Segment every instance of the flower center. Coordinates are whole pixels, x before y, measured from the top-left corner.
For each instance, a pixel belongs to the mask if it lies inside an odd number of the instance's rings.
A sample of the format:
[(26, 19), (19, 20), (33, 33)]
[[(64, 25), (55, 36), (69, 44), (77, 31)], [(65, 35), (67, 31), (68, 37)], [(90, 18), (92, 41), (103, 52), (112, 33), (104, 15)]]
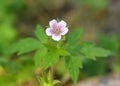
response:
[(56, 28), (54, 31), (55, 34), (60, 34), (61, 32), (59, 28)]

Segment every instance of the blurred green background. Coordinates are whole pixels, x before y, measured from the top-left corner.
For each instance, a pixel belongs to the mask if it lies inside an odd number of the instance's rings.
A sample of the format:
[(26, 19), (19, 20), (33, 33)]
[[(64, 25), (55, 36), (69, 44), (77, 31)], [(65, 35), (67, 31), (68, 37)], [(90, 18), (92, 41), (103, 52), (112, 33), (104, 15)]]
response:
[[(48, 26), (49, 21), (53, 19), (57, 19), (64, 20), (68, 23), (69, 31), (78, 27), (82, 27), (84, 31), (84, 35), (82, 39), (82, 41), (93, 41), (97, 43), (100, 46), (113, 52), (113, 56), (111, 56), (107, 58), (99, 58), (95, 61), (90, 60), (86, 60), (84, 63), (83, 70), (82, 68), (79, 80), (82, 80), (95, 76), (99, 78), (99, 76), (106, 76), (109, 74), (119, 74), (120, 72), (120, 41), (119, 37), (120, 29), (120, 0), (1, 0), (0, 5), (0, 86), (39, 86), (35, 77), (35, 74), (39, 74), (39, 70), (34, 70), (34, 65), (32, 57), (33, 53), (26, 54), (25, 56), (17, 56), (16, 54), (8, 55), (6, 49), (13, 43), (17, 41), (21, 38), (30, 37), (34, 37), (34, 32), (36, 24), (39, 24), (45, 28)], [(64, 81), (65, 86), (67, 86), (68, 83), (72, 83), (69, 78), (67, 80), (66, 77), (69, 77), (68, 76), (64, 70), (64, 67), (59, 63), (58, 62), (58, 67), (55, 68), (55, 78), (59, 79)]]

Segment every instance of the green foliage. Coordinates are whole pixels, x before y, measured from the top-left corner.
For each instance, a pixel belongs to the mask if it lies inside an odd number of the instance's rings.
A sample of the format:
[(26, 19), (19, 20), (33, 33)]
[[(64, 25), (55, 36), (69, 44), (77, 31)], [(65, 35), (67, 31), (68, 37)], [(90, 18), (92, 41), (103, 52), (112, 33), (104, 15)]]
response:
[[(0, 75), (0, 85), (3, 86), (17, 86), (26, 81), (27, 80), (29, 80), (32, 76), (33, 78), (33, 67), (34, 69), (33, 65), (30, 64), (24, 65), (24, 67), (21, 67), (23, 68), (15, 73), (10, 73), (9, 71), (9, 74), (4, 75)], [(15, 63), (14, 65), (16, 65)], [(9, 63), (9, 65), (10, 65), (10, 64)], [(14, 70), (15, 70), (15, 69), (14, 68)]]
[[(26, 75), (20, 74), (23, 75), (23, 76), (16, 77), (18, 76), (16, 75), (21, 73), (21, 69), (24, 68), (27, 70), (28, 70), (28, 69), (25, 65), (24, 63), (24, 67), (22, 63), (23, 62), (19, 62), (17, 57), (10, 55), (15, 52), (12, 51), (18, 52), (19, 48), (23, 45), (19, 46), (17, 46), (17, 42), (15, 45), (11, 45), (12, 42), (16, 39), (17, 33), (15, 27), (14, 28), (16, 17), (17, 17), (16, 14), (17, 13), (21, 11), (24, 12), (21, 9), (23, 5), (24, 4), (20, 2), (23, 0), (13, 0), (15, 1), (9, 0), (1, 0), (0, 3), (0, 68), (1, 68), (2, 67), (4, 71), (3, 71), (0, 69), (0, 82), (0, 86), (18, 86), (17, 80), (20, 78), (24, 79), (24, 81), (26, 80), (22, 77), (25, 76)], [(6, 51), (12, 52), (10, 53), (6, 53)], [(10, 47), (13, 49), (8, 49), (8, 47)], [(27, 74), (31, 71), (29, 70), (30, 71), (26, 73)], [(20, 52), (21, 54), (24, 52)], [(19, 50), (23, 51), (22, 49)], [(25, 51), (27, 51), (26, 49)]]
[(72, 45), (73, 44), (77, 44), (75, 43), (79, 42), (82, 37), (83, 33), (83, 29), (81, 28), (79, 28), (75, 30), (71, 33), (69, 33), (68, 37), (67, 35), (68, 40), (68, 44)]
[(40, 44), (41, 43), (37, 40), (32, 38), (24, 38), (26, 39), (21, 39), (19, 42), (15, 43), (14, 44), (10, 46), (8, 50), (6, 50), (8, 54), (9, 53), (14, 53), (18, 52), (19, 55), (22, 54), (30, 52), (39, 48)]
[(32, 38), (25, 38), (27, 39), (20, 40), (19, 44), (18, 42), (19, 50), (18, 48), (18, 53), (21, 54), (25, 53), (30, 52), (38, 48), (39, 48), (39, 43), (40, 45), (39, 41), (36, 40)]
[(0, 76), (0, 85), (3, 86), (15, 86), (18, 85), (14, 82), (16, 82), (15, 77), (9, 76)]
[(79, 74), (79, 68), (82, 68), (82, 63), (80, 57), (74, 56), (70, 56), (72, 57), (67, 57), (66, 60), (66, 66), (70, 74), (72, 79), (74, 82), (75, 84), (77, 82)]
[(84, 59), (89, 59), (87, 58), (95, 60), (97, 56), (98, 57), (106, 57), (111, 54), (110, 51), (104, 49), (99, 47), (95, 46), (95, 44), (90, 42), (80, 42), (81, 36), (82, 36), (82, 32), (81, 28), (79, 29), (77, 29), (72, 33), (68, 35), (68, 43), (66, 47), (67, 51), (69, 51), (70, 55), (69, 59), (68, 56), (66, 62), (66, 67), (68, 70), (70, 74), (73, 81), (76, 82), (78, 78), (79, 73), (79, 71), (80, 73), (79, 68), (82, 68), (82, 65), (84, 61)]
[(36, 37), (41, 41), (39, 42), (46, 43), (47, 41), (47, 35), (45, 33), (44, 29), (39, 25), (37, 25), (35, 33)]
[(47, 48), (45, 46), (41, 46), (41, 47), (42, 48), (37, 51), (36, 52), (34, 56), (34, 60), (36, 68), (42, 67), (44, 63), (42, 62), (45, 62), (45, 58), (47, 53)]
[(38, 80), (41, 86), (53, 86), (57, 84), (58, 83), (59, 83), (61, 82), (57, 80), (53, 80), (53, 77), (50, 71), (47, 75), (47, 78), (46, 76), (45, 78), (46, 75), (44, 75), (40, 78), (38, 78)]
[[(104, 57), (109, 56), (110, 52), (102, 48), (98, 47), (96, 47), (94, 43), (81, 42), (81, 39), (83, 34), (83, 30), (80, 28), (77, 29), (72, 32), (69, 33), (67, 37), (67, 41), (62, 40), (59, 42), (60, 43), (49, 40), (46, 34), (45, 35), (45, 30), (39, 25), (38, 24), (35, 31), (35, 35), (37, 39), (33, 38), (25, 38), (15, 43), (10, 45), (10, 41), (11, 43), (16, 37), (16, 31), (13, 26), (14, 22), (15, 22), (16, 14), (22, 13), (24, 8), (25, 9), (23, 4), (24, 0), (17, 0), (13, 1), (9, 0), (1, 0), (0, 5), (0, 54), (0, 66), (4, 67), (7, 72), (10, 74), (3, 76), (0, 75), (0, 86), (18, 86), (18, 83), (21, 83), (33, 76), (33, 69), (34, 71), (33, 62), (33, 60), (36, 68), (40, 68), (41, 67), (46, 70), (55, 64), (60, 60), (65, 60), (66, 68), (68, 71), (73, 81), (76, 83), (79, 76), (80, 68), (82, 68), (82, 67), (84, 60), (88, 59), (96, 59), (96, 57)], [(118, 45), (119, 45), (117, 40), (116, 37), (109, 38), (103, 37), (101, 35), (101, 41), (103, 45), (101, 46), (106, 46), (106, 49), (110, 49), (113, 51), (118, 51)], [(93, 1), (87, 0), (81, 0), (82, 5), (83, 4), (87, 4), (96, 8), (101, 8), (106, 7), (107, 3), (108, 0), (91, 0)], [(50, 73), (47, 78), (49, 83), (43, 82), (44, 85), (51, 86), (52, 84), (52, 86), (59, 82), (60, 81), (52, 80)], [(34, 51), (35, 53), (32, 59), (29, 55), (28, 57), (30, 58), (26, 58), (25, 54)], [(14, 53), (18, 53), (18, 54), (12, 57), (13, 52)], [(43, 77), (42, 79), (41, 77), (41, 81), (44, 81)], [(5, 48), (8, 46), (9, 46), (6, 50)], [(4, 57), (3, 53), (3, 51), (5, 55)], [(5, 49), (5, 52), (3, 50)], [(109, 46), (107, 45), (110, 44)], [(24, 55), (23, 57), (21, 56)]]
[(107, 7), (108, 3), (108, 0), (79, 0), (81, 4), (82, 4), (94, 7), (95, 8), (103, 8)]
[(100, 46), (106, 49), (113, 51), (113, 52), (117, 52), (119, 48), (119, 39), (118, 35), (115, 35), (111, 36), (111, 37), (104, 34), (100, 34), (98, 37)]
[(109, 63), (108, 65), (107, 59), (109, 58), (97, 58), (97, 60), (96, 61), (89, 59), (85, 60), (84, 62), (84, 66), (82, 70), (81, 71), (80, 76), (87, 77), (93, 77), (99, 75), (103, 76), (104, 75), (107, 73), (109, 68), (108, 67)]
[(120, 54), (119, 49), (120, 49), (120, 45), (119, 41), (120, 43), (119, 34), (113, 34), (109, 36), (105, 34), (101, 33), (100, 34), (98, 37), (99, 43), (101, 46), (102, 47), (106, 49), (111, 50), (113, 53), (114, 59), (113, 57), (114, 60), (112, 66), (112, 70), (115, 72), (119, 72), (120, 70), (120, 57), (119, 52)]
[(8, 62), (3, 66), (9, 73), (15, 73), (20, 71), (20, 69), (24, 68), (22, 67), (24, 66), (17, 61), (13, 61), (15, 60)]
[(25, 66), (15, 75), (16, 80), (17, 78), (17, 83), (19, 83), (19, 84), (25, 81), (31, 79), (29, 78), (33, 77), (34, 71), (33, 71), (34, 69), (34, 65), (28, 64), (27, 65), (23, 65)]
[[(81, 28), (76, 29), (71, 33), (67, 36), (67, 41), (65, 45), (64, 42), (65, 41), (60, 41), (60, 43), (48, 40), (48, 38), (46, 34), (45, 33), (44, 29), (39, 25), (37, 25), (36, 29), (35, 34), (38, 39), (37, 41), (35, 38), (26, 38), (19, 41), (11, 46), (10, 50), (8, 49), (11, 53), (15, 53), (18, 52), (18, 55), (24, 54), (36, 50), (34, 55), (34, 59), (35, 67), (37, 68), (41, 68), (45, 70), (49, 68), (55, 64), (62, 58), (65, 60), (65, 65), (73, 81), (76, 83), (79, 75), (80, 69), (82, 66), (85, 58), (86, 59), (96, 59), (96, 57), (107, 57), (110, 53), (110, 52), (102, 48), (95, 46), (95, 44), (90, 42), (80, 42), (80, 40), (82, 36), (83, 32)], [(43, 83), (47, 85), (50, 83)], [(41, 80), (42, 81), (43, 81), (42, 77)], [(13, 67), (14, 69), (14, 66)]]
[(106, 56), (110, 55), (110, 51), (108, 51), (102, 48), (94, 46), (95, 45), (87, 45), (83, 47), (82, 46), (81, 50), (80, 50), (83, 55), (85, 55), (85, 57), (95, 60), (93, 59), (96, 59), (96, 57), (108, 57)]
[(11, 43), (9, 42), (11, 42), (15, 39), (16, 35), (16, 31), (13, 26), (14, 21), (15, 17), (14, 13), (10, 13), (8, 12), (8, 8), (7, 8), (9, 5), (9, 1), (7, 0), (1, 0), (0, 5), (0, 50), (1, 48), (0, 52), (4, 52), (2, 50), (7, 46)]

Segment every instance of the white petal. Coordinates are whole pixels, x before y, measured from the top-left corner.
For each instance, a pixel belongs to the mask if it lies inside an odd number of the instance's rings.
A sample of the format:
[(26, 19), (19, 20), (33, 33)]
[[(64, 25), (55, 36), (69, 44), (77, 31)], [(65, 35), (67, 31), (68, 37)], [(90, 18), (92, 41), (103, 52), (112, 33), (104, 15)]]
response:
[(54, 19), (50, 21), (49, 24), (52, 29), (58, 28), (57, 27), (57, 21)]
[(64, 21), (62, 20), (58, 23), (58, 27), (61, 28), (66, 27), (67, 23)]
[(68, 30), (68, 28), (66, 27), (64, 28), (62, 28), (61, 31), (61, 35), (63, 35), (67, 34)]
[(47, 28), (46, 30), (46, 34), (49, 36), (52, 36), (53, 32), (51, 28)]
[(59, 41), (61, 39), (61, 35), (54, 35), (56, 34), (52, 35), (52, 39), (56, 41)]

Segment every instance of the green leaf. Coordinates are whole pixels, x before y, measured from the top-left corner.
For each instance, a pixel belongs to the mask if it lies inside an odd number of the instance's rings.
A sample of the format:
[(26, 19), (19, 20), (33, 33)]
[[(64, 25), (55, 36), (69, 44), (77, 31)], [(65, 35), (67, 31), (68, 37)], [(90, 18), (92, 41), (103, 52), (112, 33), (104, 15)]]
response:
[(104, 49), (99, 47), (97, 47), (93, 45), (87, 45), (83, 47), (82, 47), (80, 51), (84, 56), (85, 54), (85, 57), (95, 60), (97, 56), (98, 57), (106, 57), (111, 54), (110, 51)]
[(12, 46), (7, 47), (9, 48), (4, 49), (3, 53), (6, 54), (12, 54), (18, 52), (19, 48), (18, 46), (18, 42), (17, 42), (13, 44), (10, 45)]
[(47, 53), (47, 55), (44, 60), (45, 63), (44, 64), (45, 69), (46, 69), (55, 64), (59, 59), (59, 55), (56, 53), (52, 51), (51, 51)]
[(27, 53), (39, 48), (40, 44), (40, 42), (35, 39), (31, 38), (27, 38), (22, 40), (21, 40), (18, 45), (19, 45), (19, 54)]
[(102, 9), (106, 7), (107, 7), (107, 6), (109, 2), (108, 1), (110, 0), (96, 0), (98, 1), (94, 0), (90, 1), (91, 0), (79, 0), (82, 5), (85, 5), (93, 7), (95, 10), (95, 8), (99, 9), (103, 8)]
[(4, 66), (7, 71), (11, 73), (15, 73), (19, 71), (23, 68), (23, 66), (20, 62), (16, 61), (12, 61), (7, 63), (4, 65)]
[(35, 53), (34, 58), (35, 67), (38, 68), (44, 65), (44, 60), (45, 62), (44, 58), (46, 57), (47, 52), (47, 48), (45, 46), (41, 45), (40, 49)]
[(48, 68), (54, 64), (59, 60), (59, 58), (58, 54), (55, 54), (57, 53), (50, 51), (48, 53), (46, 48), (42, 48), (42, 50), (38, 50), (35, 55), (34, 58), (34, 60), (36, 68), (41, 67), (45, 67), (42, 69), (47, 69)]
[(0, 65), (4, 66), (8, 63), (8, 59), (1, 57), (0, 58)]
[(36, 37), (40, 40), (41, 43), (46, 43), (47, 41), (47, 35), (45, 33), (44, 29), (39, 25), (37, 25), (35, 33)]
[(68, 44), (72, 45), (78, 43), (76, 42), (80, 41), (81, 38), (83, 34), (83, 30), (81, 28), (77, 28), (79, 29), (75, 29), (72, 33), (69, 34), (67, 38), (68, 38)]
[(70, 53), (64, 49), (62, 48), (58, 49), (55, 51), (59, 54), (57, 55), (64, 56), (70, 56)]
[(114, 52), (117, 52), (119, 48), (119, 39), (118, 35), (113, 35), (110, 37), (102, 33), (98, 36), (98, 37), (100, 45), (101, 46), (106, 49), (110, 50)]
[(41, 43), (37, 40), (32, 38), (24, 38), (26, 39), (22, 39), (18, 42), (10, 46), (7, 51), (8, 54), (14, 53), (18, 52), (19, 55), (22, 54), (30, 52), (39, 48), (40, 44)]
[(71, 57), (67, 57), (66, 60), (66, 67), (68, 70), (71, 77), (75, 84), (77, 82), (80, 70), (79, 72), (79, 68), (82, 68), (82, 62), (80, 58), (81, 57), (73, 56)]

